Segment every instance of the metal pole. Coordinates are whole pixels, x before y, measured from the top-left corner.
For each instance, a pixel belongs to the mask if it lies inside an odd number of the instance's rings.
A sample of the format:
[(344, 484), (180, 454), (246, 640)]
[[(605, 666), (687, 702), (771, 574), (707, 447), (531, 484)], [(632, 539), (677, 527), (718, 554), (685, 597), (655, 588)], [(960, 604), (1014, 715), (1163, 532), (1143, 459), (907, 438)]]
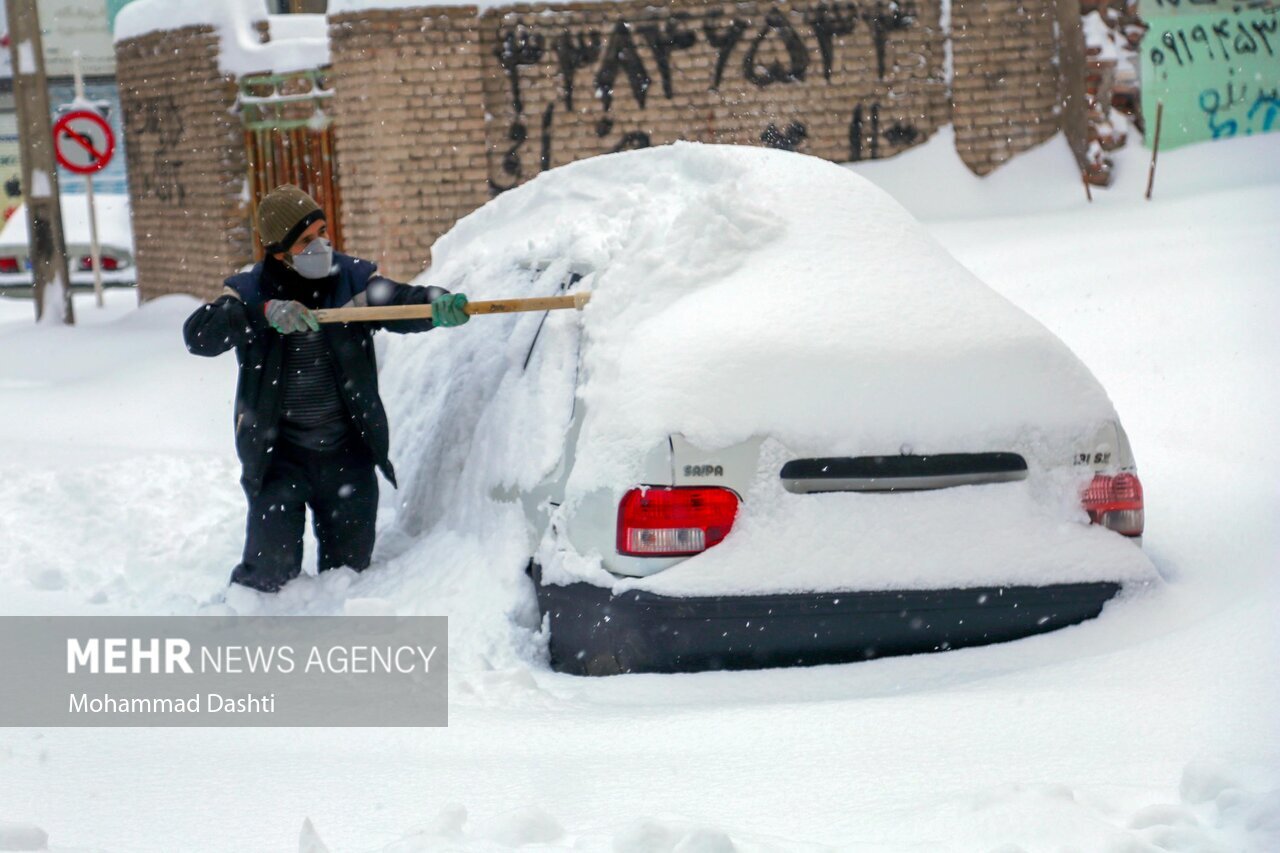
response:
[(1163, 102), (1158, 100), (1155, 132), (1153, 142), (1152, 154), (1149, 169), (1148, 181), (1145, 196), (1146, 200), (1151, 200), (1159, 147), (1163, 109)]
[[(97, 227), (93, 175), (89, 173), (86, 177), (86, 191), (88, 207), (90, 238), (90, 252), (96, 305), (101, 309), (104, 305), (104, 298), (101, 271), (101, 253)], [(80, 54), (78, 50), (73, 53), (75, 89), (75, 101), (86, 101), (80, 62)]]
[(101, 253), (97, 227), (93, 175), (86, 175), (86, 192), (89, 211), (90, 250), (96, 306), (100, 308), (104, 307), (104, 296), (101, 269)]
[(36, 0), (6, 0), (7, 7), (14, 91), (20, 141), (22, 180), (27, 214), (28, 236), (37, 320), (68, 324), (74, 323), (53, 145), (50, 107)]

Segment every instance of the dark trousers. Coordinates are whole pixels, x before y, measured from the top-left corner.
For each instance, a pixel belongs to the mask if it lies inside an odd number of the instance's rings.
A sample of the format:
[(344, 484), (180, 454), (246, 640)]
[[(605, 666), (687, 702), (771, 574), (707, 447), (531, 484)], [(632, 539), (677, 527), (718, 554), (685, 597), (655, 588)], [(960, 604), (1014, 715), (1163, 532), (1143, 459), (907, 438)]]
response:
[(353, 437), (337, 449), (309, 450), (282, 440), (277, 442), (260, 492), (247, 496), (249, 502), (243, 560), (232, 572), (231, 582), (272, 593), (301, 572), (306, 507), (311, 507), (314, 531), (318, 542), (318, 567), (320, 571), (345, 566), (361, 571), (369, 565), (374, 542), (378, 489), (373, 458), (362, 442)]

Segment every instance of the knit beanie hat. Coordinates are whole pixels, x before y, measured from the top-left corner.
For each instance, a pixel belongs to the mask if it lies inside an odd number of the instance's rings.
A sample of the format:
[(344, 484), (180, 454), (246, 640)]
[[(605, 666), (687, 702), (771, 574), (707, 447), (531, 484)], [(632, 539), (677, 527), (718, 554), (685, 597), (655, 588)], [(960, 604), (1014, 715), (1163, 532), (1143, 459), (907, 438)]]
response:
[(302, 189), (287, 183), (271, 191), (259, 203), (257, 217), (259, 234), (265, 249), (269, 253), (285, 252), (289, 249), (305, 229), (316, 220), (325, 218), (324, 211), (316, 201)]

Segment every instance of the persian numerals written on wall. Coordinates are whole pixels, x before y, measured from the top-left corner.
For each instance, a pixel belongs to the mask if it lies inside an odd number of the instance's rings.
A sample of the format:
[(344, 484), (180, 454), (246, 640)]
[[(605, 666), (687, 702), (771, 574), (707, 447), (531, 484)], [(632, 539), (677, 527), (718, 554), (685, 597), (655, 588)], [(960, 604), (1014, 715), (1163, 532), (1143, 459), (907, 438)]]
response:
[[(923, 140), (923, 134), (906, 120), (882, 120), (882, 102), (901, 96), (902, 83), (895, 84), (892, 51), (895, 37), (919, 25), (914, 0), (862, 0), (858, 2), (818, 2), (806, 6), (748, 5), (692, 11), (650, 6), (633, 17), (624, 12), (603, 23), (578, 23), (578, 16), (496, 17), (491, 57), (503, 79), (506, 109), (489, 109), (504, 126), (491, 162), (490, 189), (495, 195), (554, 165), (583, 155), (583, 142), (564, 135), (583, 133), (582, 114), (592, 115), (586, 131), (593, 139), (587, 153), (601, 153), (648, 147), (654, 141), (636, 117), (650, 118), (679, 95), (690, 96), (707, 107), (744, 102), (788, 86), (798, 87), (793, 98), (800, 105), (810, 101), (805, 85), (831, 87), (842, 74), (858, 73), (872, 98), (851, 98), (841, 108), (848, 139), (840, 142), (849, 160), (875, 158)], [(762, 120), (756, 138), (764, 145), (785, 150), (804, 150), (811, 131), (802, 117), (786, 122)], [(680, 59), (702, 51), (704, 61), (679, 63)], [(831, 98), (822, 98), (815, 109), (831, 110)]]
[(166, 204), (181, 205), (187, 194), (184, 184), (183, 160), (180, 147), (186, 134), (183, 116), (176, 98), (171, 96), (133, 98), (126, 101), (124, 119), (126, 132), (130, 141), (130, 151), (140, 158), (140, 162), (132, 165), (130, 170), (141, 181), (142, 195), (153, 197)]
[(1228, 5), (1214, 0), (1156, 0), (1147, 9), (1150, 27), (1142, 43), (1143, 77), (1148, 82), (1143, 89), (1143, 110), (1152, 116), (1159, 105), (1165, 111), (1161, 147), (1200, 141), (1280, 131), (1280, 21), (1275, 8), (1246, 2)]

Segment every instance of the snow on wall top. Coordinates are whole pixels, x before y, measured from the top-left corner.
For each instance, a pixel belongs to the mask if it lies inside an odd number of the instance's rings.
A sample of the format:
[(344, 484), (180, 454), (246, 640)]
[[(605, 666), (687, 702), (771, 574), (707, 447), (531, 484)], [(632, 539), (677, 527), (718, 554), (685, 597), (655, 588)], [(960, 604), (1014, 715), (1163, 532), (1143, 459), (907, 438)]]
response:
[[(115, 23), (114, 38), (116, 42), (163, 30), (172, 30), (190, 26), (208, 25), (214, 27), (220, 36), (219, 67), (222, 72), (238, 76), (251, 73), (284, 73), (327, 65), (330, 60), (326, 21), (324, 15), (268, 15), (266, 0), (135, 0), (120, 11)], [(261, 43), (256, 25), (269, 21), (271, 42)]]
[[(587, 274), (580, 285), (594, 294), (583, 315), (580, 395), (586, 415), (568, 496), (635, 481), (641, 456), (674, 432), (707, 449), (725, 447), (754, 435), (771, 435), (795, 451), (826, 455), (896, 452), (908, 441), (920, 452), (999, 449), (1010, 433), (1029, 429), (1074, 431), (1115, 417), (1110, 401), (1086, 367), (1042, 326), (979, 281), (935, 242), (892, 198), (863, 178), (815, 157), (748, 147), (681, 144), (588, 159), (546, 172), (459, 221), (433, 248), (434, 265), (421, 280), (480, 298), (546, 295), (570, 269)], [(478, 453), (495, 483), (532, 485), (555, 464), (569, 406), (554, 410), (549, 386), (572, 380), (576, 351), (556, 343), (570, 335), (579, 318), (557, 311), (539, 340), (562, 363), (544, 379), (517, 371), (534, 333), (482, 319), (455, 333), (402, 344), (423, 350), (396, 368), (432, 376), (424, 381), (497, 388), (491, 400), (478, 391), (418, 387), (405, 413), (411, 431), (430, 436), (438, 408), (421, 400), (454, 395), (469, 408), (500, 406), (502, 380), (478, 380), (478, 370), (512, 371), (512, 383), (549, 384), (546, 390), (519, 390), (531, 408), (492, 416), (508, 434), (512, 423), (531, 424), (518, 442), (497, 438)]]
[(1119, 53), (1110, 30), (1096, 9), (1084, 17), (1082, 24), (1084, 39), (1087, 47), (1098, 49), (1099, 53), (1092, 58), (1098, 61), (1113, 61), (1118, 59)]

